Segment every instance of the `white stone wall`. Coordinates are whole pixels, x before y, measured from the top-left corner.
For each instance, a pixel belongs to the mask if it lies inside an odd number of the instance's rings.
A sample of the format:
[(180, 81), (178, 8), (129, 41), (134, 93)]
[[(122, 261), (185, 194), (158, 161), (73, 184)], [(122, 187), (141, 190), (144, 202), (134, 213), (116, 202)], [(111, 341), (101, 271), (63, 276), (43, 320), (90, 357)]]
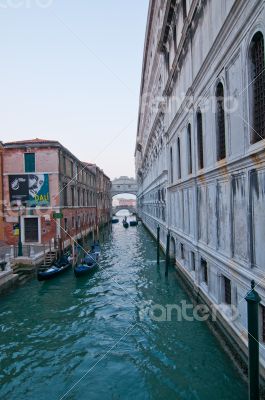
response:
[[(265, 38), (265, 0), (221, 0), (187, 0), (187, 18), (183, 19), (181, 2), (176, 2), (175, 13), (170, 21), (171, 29), (165, 42), (164, 28), (167, 24), (167, 10), (172, 2), (168, 1), (150, 1), (145, 47), (137, 139), (138, 148), (135, 153), (138, 184), (138, 211), (147, 227), (155, 234), (157, 225), (161, 226), (161, 242), (166, 246), (166, 234), (169, 229), (174, 240), (176, 262), (194, 285), (202, 290), (209, 302), (214, 303), (224, 317), (230, 306), (224, 305), (224, 277), (230, 278), (232, 303), (239, 309), (239, 317), (230, 324), (236, 338), (245, 344), (247, 323), (245, 296), (253, 278), (258, 284), (257, 289), (265, 306), (265, 163), (264, 140), (251, 145), (251, 106), (249, 72), (249, 46), (254, 33), (261, 30)], [(219, 81), (223, 84), (227, 110), (225, 114), (226, 158), (217, 162), (216, 109), (215, 91)], [(196, 120), (196, 113), (199, 107), (202, 112), (204, 168), (199, 171)], [(188, 152), (187, 125), (191, 124), (192, 150), (192, 175), (188, 169)], [(208, 284), (204, 284), (201, 263), (202, 258), (206, 260), (208, 271)], [(184, 245), (185, 258), (181, 259), (180, 243)], [(166, 64), (165, 51), (169, 51), (169, 69)], [(177, 142), (179, 137), (180, 144), (180, 159), (178, 159)], [(192, 251), (195, 256), (195, 272), (192, 267)], [(158, 210), (164, 209), (166, 214), (164, 219)], [(164, 194), (163, 200), (158, 194), (162, 190)], [(262, 346), (261, 351), (264, 361), (265, 353)], [(174, 39), (174, 26), (176, 22), (176, 34)], [(179, 164), (181, 168), (181, 176), (179, 179)]]

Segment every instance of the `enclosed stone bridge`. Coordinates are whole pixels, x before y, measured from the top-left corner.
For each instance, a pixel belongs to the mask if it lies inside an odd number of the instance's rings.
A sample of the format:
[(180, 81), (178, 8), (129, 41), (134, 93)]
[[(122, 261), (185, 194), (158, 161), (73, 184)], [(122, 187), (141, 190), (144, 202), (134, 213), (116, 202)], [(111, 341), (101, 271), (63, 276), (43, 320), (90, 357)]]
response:
[(112, 214), (115, 215), (120, 211), (123, 210), (128, 210), (131, 214), (135, 214), (136, 212), (136, 208), (132, 206), (120, 205), (118, 206), (116, 206), (112, 207)]
[(112, 182), (112, 186), (111, 193), (112, 197), (116, 195), (125, 193), (130, 194), (136, 195), (138, 190), (138, 186), (136, 180), (132, 178), (126, 176), (122, 176), (119, 178), (115, 178)]

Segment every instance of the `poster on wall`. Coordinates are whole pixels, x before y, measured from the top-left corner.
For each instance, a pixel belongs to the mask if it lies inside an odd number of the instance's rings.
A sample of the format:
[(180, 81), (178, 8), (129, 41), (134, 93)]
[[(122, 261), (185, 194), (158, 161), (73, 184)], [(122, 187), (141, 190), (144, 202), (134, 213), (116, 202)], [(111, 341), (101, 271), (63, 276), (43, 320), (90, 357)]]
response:
[(44, 206), (48, 206), (50, 203), (49, 182), (49, 178), (48, 174), (30, 174), (26, 175), (9, 175), (9, 186), (10, 200), (11, 204), (15, 205), (19, 202), (25, 206), (29, 207)]

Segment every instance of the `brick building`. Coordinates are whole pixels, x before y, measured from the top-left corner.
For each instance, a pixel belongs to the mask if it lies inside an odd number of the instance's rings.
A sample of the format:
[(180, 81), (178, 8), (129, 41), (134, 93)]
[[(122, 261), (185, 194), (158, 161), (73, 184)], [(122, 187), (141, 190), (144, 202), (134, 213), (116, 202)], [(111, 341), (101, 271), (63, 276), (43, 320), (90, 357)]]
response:
[(5, 239), (8, 244), (16, 244), (18, 240), (18, 216), (21, 215), (21, 237), (24, 244), (42, 244), (59, 238), (66, 247), (70, 242), (70, 237), (79, 238), (97, 229), (97, 204), (98, 178), (97, 173), (98, 167), (78, 160), (69, 150), (56, 141), (34, 139), (27, 141), (4, 143), (3, 179), (5, 218), (4, 224), (5, 232)]
[(103, 226), (108, 223), (111, 219), (111, 182), (109, 177), (105, 175), (104, 171), (95, 164), (87, 163), (86, 164), (94, 173), (96, 177), (96, 223), (99, 228)]

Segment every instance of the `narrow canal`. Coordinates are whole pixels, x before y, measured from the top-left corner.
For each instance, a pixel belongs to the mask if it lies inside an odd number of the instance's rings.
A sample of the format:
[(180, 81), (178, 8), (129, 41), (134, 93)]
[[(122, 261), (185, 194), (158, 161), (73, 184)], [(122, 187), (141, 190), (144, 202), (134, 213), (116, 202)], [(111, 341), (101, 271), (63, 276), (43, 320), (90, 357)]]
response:
[(169, 304), (180, 304), (182, 300), (191, 301), (181, 288), (173, 268), (169, 272), (168, 279), (164, 275), (164, 263), (157, 267), (155, 243), (143, 226), (126, 229), (119, 222), (108, 236), (106, 230), (99, 270), (89, 279), (75, 279), (72, 270), (52, 281), (41, 283), (35, 280), (0, 299), (0, 366), (0, 400), (51, 400), (68, 399), (75, 400), (130, 399), (205, 400), (247, 400), (247, 388), (241, 377), (205, 323), (200, 321), (177, 321), (177, 314), (172, 313), (172, 321), (155, 321), (151, 314), (147, 312), (150, 305), (158, 304), (163, 307)]

